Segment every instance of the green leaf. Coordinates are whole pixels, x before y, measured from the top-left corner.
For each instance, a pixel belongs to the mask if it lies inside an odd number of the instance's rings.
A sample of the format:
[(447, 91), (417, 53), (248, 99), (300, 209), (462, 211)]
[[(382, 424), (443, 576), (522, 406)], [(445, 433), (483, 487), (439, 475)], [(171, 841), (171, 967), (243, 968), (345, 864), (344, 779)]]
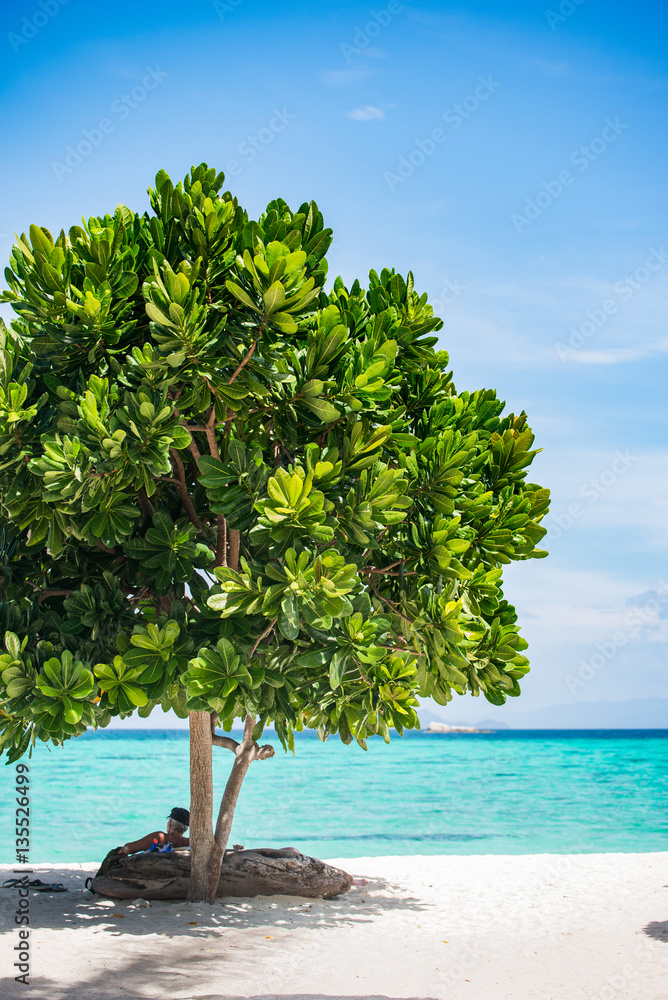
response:
[(271, 315), (271, 323), (284, 333), (296, 333), (298, 329), (298, 326), (296, 322), (289, 313), (282, 312), (278, 312)]
[(283, 599), (278, 617), (278, 627), (283, 636), (290, 640), (296, 639), (299, 634), (300, 629), (299, 622), (299, 606), (295, 592), (289, 592)]
[(138, 287), (139, 281), (137, 274), (131, 271), (122, 271), (117, 282), (115, 290), (117, 295), (122, 298), (128, 298), (135, 293)]
[(302, 401), (318, 418), (323, 423), (330, 423), (338, 420), (341, 415), (337, 409), (325, 400), (318, 398), (308, 397)]
[(225, 283), (228, 290), (242, 303), (260, 315), (261, 311), (253, 301), (247, 292), (240, 286), (236, 283), (228, 279)]
[(347, 659), (347, 654), (344, 650), (340, 650), (331, 658), (329, 669), (329, 683), (334, 690), (340, 686), (345, 668)]
[(265, 305), (265, 315), (270, 316), (279, 310), (285, 301), (285, 290), (280, 281), (275, 281), (264, 293), (263, 297)]

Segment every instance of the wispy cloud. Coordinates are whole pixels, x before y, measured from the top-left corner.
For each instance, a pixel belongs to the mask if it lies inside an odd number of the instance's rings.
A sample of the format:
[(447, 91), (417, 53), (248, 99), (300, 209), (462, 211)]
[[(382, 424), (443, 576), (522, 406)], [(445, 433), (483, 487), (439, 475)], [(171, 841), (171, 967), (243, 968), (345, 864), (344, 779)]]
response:
[(348, 112), (347, 116), (352, 119), (358, 121), (385, 120), (385, 114), (382, 109), (369, 105), (363, 105)]
[(566, 356), (563, 360), (592, 365), (612, 365), (640, 360), (668, 352), (668, 338), (664, 338), (654, 343), (636, 347), (623, 347), (584, 351), (574, 351)]
[(373, 75), (373, 71), (366, 69), (339, 69), (325, 71), (320, 74), (321, 81), (327, 86), (338, 87), (350, 85), (361, 81)]

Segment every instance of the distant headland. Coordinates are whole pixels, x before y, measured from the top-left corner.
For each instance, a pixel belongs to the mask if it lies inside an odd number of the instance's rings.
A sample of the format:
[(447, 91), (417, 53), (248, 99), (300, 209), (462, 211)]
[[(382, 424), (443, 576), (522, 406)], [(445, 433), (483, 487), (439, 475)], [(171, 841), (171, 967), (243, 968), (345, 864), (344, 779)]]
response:
[(441, 722), (431, 721), (423, 732), (430, 733), (444, 734), (459, 733), (489, 733), (493, 731), (488, 729), (481, 729), (473, 727), (451, 725)]

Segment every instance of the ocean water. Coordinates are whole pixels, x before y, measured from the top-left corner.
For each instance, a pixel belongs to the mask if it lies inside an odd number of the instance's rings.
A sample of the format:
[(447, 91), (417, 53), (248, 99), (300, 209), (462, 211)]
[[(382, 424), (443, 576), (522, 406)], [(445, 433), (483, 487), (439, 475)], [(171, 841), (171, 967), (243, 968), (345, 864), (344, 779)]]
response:
[[(510, 732), (483, 734), (433, 735), (415, 732), (386, 746), (375, 738), (366, 753), (354, 744), (346, 748), (334, 737), (324, 745), (312, 734), (297, 736), (296, 755), (285, 754), (277, 743), (275, 758), (251, 765), (235, 816), (232, 841), (249, 847), (289, 845), (321, 858), (392, 855), (644, 852), (668, 850), (668, 731)], [(116, 846), (163, 827), (172, 806), (188, 806), (188, 731), (93, 731), (61, 748), (37, 747), (30, 765), (31, 861), (97, 861)], [(15, 764), (0, 768), (0, 862), (14, 863)], [(228, 750), (213, 748), (215, 792), (221, 794), (233, 758)]]

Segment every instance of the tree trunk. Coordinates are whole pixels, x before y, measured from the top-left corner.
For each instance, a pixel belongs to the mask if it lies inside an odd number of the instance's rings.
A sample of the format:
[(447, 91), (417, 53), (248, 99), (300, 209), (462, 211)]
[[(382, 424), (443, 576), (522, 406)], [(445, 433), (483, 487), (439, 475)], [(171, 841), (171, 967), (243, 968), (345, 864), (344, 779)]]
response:
[(228, 559), (228, 566), (237, 572), (239, 564), (240, 542), (240, 530), (236, 529), (230, 529), (228, 532), (228, 542), (229, 546)]
[(212, 829), (213, 794), (211, 719), (208, 712), (190, 712), (190, 827), (191, 875), (188, 896), (189, 901), (214, 901), (219, 880), (223, 851), (216, 842)]
[[(224, 853), (229, 839), (236, 805), (243, 781), (251, 762), (275, 756), (272, 746), (259, 747), (253, 739), (254, 716), (246, 716), (243, 741), (239, 743), (230, 737), (215, 736), (215, 717), (206, 712), (190, 712), (190, 844), (192, 861), (188, 900), (213, 902), (216, 896)], [(213, 795), (212, 745), (220, 745), (234, 752), (235, 758), (221, 802), (214, 835), (212, 829)]]
[(241, 787), (249, 766), (253, 759), (253, 751), (256, 744), (246, 745), (246, 737), (236, 751), (235, 758), (230, 775), (227, 782), (220, 807), (216, 825), (215, 836), (216, 842), (223, 852), (227, 846), (231, 830), (234, 813)]

